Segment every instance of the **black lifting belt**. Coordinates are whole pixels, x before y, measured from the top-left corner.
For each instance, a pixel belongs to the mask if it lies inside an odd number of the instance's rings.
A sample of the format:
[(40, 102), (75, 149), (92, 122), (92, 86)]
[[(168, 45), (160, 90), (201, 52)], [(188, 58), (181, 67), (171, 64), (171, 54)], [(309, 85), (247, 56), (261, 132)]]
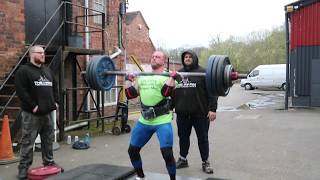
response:
[(168, 99), (164, 99), (154, 106), (148, 106), (144, 105), (141, 101), (141, 106), (142, 110), (141, 113), (144, 118), (144, 119), (149, 120), (165, 114), (168, 114), (170, 111), (170, 100)]

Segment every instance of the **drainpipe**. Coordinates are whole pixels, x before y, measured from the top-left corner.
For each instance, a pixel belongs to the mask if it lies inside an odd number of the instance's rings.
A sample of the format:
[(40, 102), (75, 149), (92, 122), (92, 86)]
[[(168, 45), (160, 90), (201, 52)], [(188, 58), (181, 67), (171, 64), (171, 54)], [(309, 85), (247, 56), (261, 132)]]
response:
[(116, 49), (117, 49), (115, 53), (114, 53), (109, 56), (112, 60), (113, 59), (122, 53), (122, 50), (120, 48), (116, 47)]
[(122, 43), (122, 18), (120, 14), (118, 16), (118, 47), (123, 48)]
[[(85, 15), (85, 32), (88, 32), (89, 30), (89, 20), (88, 16), (89, 0), (85, 0), (85, 13), (84, 11)], [(90, 35), (89, 33), (85, 33), (85, 48), (88, 49), (90, 48)], [(83, 106), (88, 110), (90, 110), (90, 103), (87, 102), (90, 102), (90, 97), (91, 96), (87, 95), (86, 102), (86, 106)], [(89, 55), (87, 55), (85, 56), (86, 62), (87, 66), (89, 62)]]
[(123, 28), (122, 30), (123, 17), (125, 16), (126, 12), (127, 4), (126, 0), (122, 0), (119, 5), (119, 9), (118, 22), (118, 45), (121, 49), (125, 47), (123, 47), (122, 36), (122, 32)]

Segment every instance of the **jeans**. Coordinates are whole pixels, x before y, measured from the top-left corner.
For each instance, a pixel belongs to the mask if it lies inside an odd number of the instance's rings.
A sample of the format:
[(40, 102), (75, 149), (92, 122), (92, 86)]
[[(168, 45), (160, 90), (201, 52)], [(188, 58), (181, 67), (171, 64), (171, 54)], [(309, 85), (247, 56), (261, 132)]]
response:
[(41, 140), (41, 148), (43, 164), (45, 165), (53, 162), (53, 151), (52, 146), (54, 138), (54, 127), (53, 120), (50, 113), (43, 115), (35, 115), (26, 111), (22, 111), (22, 136), (20, 154), (20, 160), (19, 169), (25, 168), (27, 169), (31, 166), (33, 159), (33, 148), (37, 135), (40, 134)]

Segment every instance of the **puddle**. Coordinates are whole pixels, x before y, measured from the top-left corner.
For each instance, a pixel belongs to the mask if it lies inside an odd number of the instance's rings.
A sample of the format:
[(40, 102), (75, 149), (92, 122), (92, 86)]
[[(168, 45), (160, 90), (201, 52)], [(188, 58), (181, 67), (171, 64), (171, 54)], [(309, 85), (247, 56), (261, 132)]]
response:
[(230, 107), (224, 106), (226, 107), (218, 107), (217, 112), (230, 111), (238, 111), (240, 110), (234, 107)]
[(217, 111), (221, 112), (226, 111), (237, 111), (253, 109), (263, 109), (268, 107), (272, 107), (280, 103), (284, 103), (284, 94), (282, 93), (273, 94), (267, 93), (255, 92), (257, 93), (252, 93), (258, 95), (257, 99), (250, 101), (237, 107), (233, 107), (229, 106), (218, 107)]
[(251, 93), (254, 94), (264, 96), (271, 95), (269, 93), (257, 92), (253, 92), (255, 93)]
[(263, 94), (265, 95), (259, 95), (258, 99), (252, 100), (254, 101), (248, 101), (250, 102), (246, 103), (249, 108), (252, 109), (262, 109), (266, 107), (269, 107), (276, 104), (276, 102), (273, 102), (276, 100), (276, 96), (274, 95), (267, 95)]

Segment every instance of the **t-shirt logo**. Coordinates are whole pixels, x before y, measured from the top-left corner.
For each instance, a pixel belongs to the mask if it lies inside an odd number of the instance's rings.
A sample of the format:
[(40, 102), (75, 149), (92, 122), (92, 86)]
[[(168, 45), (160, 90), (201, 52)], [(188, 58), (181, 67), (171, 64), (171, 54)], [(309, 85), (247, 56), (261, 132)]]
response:
[(197, 86), (198, 85), (194, 82), (188, 81), (190, 80), (186, 77), (187, 78), (184, 78), (181, 80), (176, 88), (196, 88)]
[(50, 81), (43, 75), (44, 76), (40, 76), (40, 78), (36, 81), (34, 81), (35, 86), (52, 86), (52, 82)]

